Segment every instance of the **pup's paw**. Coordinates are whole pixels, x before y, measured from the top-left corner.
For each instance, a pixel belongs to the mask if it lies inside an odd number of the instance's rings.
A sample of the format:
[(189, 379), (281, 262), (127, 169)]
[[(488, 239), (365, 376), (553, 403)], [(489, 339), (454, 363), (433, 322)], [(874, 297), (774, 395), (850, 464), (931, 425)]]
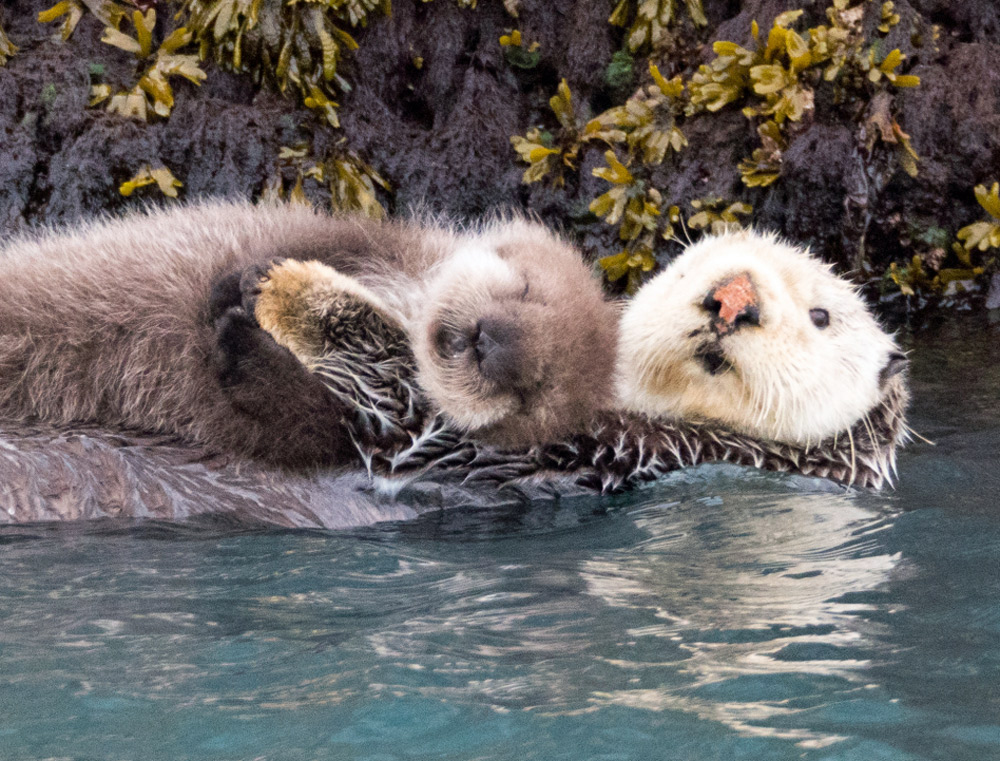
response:
[(383, 311), (377, 297), (356, 280), (318, 262), (287, 259), (246, 271), (241, 280), (244, 307), (254, 315), (259, 325), (307, 365), (326, 351), (331, 328), (342, 321), (352, 321), (356, 315), (366, 310)]
[(217, 279), (212, 285), (209, 300), (209, 320), (214, 324), (231, 308), (240, 307), (242, 303), (241, 280), (243, 274), (239, 271), (233, 271)]
[(238, 279), (239, 303), (248, 314), (256, 320), (256, 310), (258, 301), (266, 285), (270, 280), (272, 272), (281, 272), (280, 268), (288, 261), (283, 258), (275, 258), (263, 263), (249, 266), (240, 273), (236, 273)]
[(261, 340), (271, 340), (259, 327), (254, 319), (240, 306), (232, 306), (214, 320), (216, 343), (213, 361), (222, 386), (231, 386), (243, 381), (242, 372), (245, 368), (247, 359), (252, 357), (260, 350)]

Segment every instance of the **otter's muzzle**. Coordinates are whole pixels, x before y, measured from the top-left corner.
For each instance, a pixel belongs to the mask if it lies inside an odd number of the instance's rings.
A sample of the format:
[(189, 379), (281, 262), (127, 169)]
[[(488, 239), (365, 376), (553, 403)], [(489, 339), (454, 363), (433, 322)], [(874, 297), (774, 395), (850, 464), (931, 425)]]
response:
[(521, 385), (523, 357), (524, 350), (521, 333), (517, 326), (505, 320), (485, 318), (478, 323), (473, 343), (474, 353), (482, 376), (505, 390), (512, 390)]
[(743, 327), (760, 325), (760, 315), (758, 294), (748, 273), (740, 273), (715, 285), (706, 296), (702, 304), (703, 308), (712, 315), (711, 326), (719, 337), (730, 334)]

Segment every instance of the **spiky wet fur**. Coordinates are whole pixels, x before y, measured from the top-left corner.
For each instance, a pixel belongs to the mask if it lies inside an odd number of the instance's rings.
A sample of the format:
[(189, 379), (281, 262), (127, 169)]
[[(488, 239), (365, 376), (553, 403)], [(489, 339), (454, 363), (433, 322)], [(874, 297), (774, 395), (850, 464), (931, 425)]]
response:
[(407, 333), (372, 292), (355, 280), (320, 262), (288, 259), (250, 269), (240, 277), (247, 311), (252, 312), (258, 324), (290, 351), (331, 393), (353, 412), (344, 430), (365, 460), (375, 451), (398, 448), (435, 413), (417, 381), (417, 365)]
[(405, 450), (379, 454), (374, 460), (374, 470), (401, 478), (423, 476), (439, 479), (456, 478), (465, 484), (515, 488), (526, 482), (537, 483), (568, 476), (578, 485), (602, 493), (623, 491), (675, 470), (699, 464), (724, 462), (767, 470), (826, 478), (845, 485), (878, 489), (893, 484), (896, 471), (896, 450), (910, 438), (904, 415), (910, 394), (903, 374), (890, 378), (880, 403), (846, 431), (810, 447), (758, 439), (711, 424), (678, 421), (625, 411), (598, 413), (588, 431), (527, 451), (506, 451), (464, 438), (432, 419)]

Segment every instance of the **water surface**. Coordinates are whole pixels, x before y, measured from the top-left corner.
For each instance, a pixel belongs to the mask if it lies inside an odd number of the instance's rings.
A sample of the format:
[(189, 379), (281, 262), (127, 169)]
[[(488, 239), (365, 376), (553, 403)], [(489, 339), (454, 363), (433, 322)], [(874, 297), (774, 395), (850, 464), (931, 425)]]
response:
[(234, 759), (769, 759), (948, 760), (1000, 758), (1000, 329), (971, 318), (919, 334), (914, 345), (914, 426), (937, 446), (916, 442), (901, 457), (899, 490), (885, 494), (853, 493), (820, 482), (725, 467), (699, 467), (628, 497), (574, 500), (499, 511), (452, 511), (353, 532), (233, 531), (204, 526), (6, 528), (0, 538), (0, 758), (160, 761)]

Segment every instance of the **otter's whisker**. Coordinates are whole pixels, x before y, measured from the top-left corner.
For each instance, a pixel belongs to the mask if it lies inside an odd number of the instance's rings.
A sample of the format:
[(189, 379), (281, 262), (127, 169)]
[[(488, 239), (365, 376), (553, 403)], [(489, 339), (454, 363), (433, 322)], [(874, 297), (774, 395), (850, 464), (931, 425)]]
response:
[(927, 444), (935, 447), (937, 443), (925, 437), (919, 433), (909, 425), (903, 422), (902, 426), (905, 430), (909, 434)]
[(850, 427), (847, 431), (850, 447), (850, 477), (848, 485), (853, 485), (857, 471), (856, 457), (855, 444), (853, 435), (853, 431)]

